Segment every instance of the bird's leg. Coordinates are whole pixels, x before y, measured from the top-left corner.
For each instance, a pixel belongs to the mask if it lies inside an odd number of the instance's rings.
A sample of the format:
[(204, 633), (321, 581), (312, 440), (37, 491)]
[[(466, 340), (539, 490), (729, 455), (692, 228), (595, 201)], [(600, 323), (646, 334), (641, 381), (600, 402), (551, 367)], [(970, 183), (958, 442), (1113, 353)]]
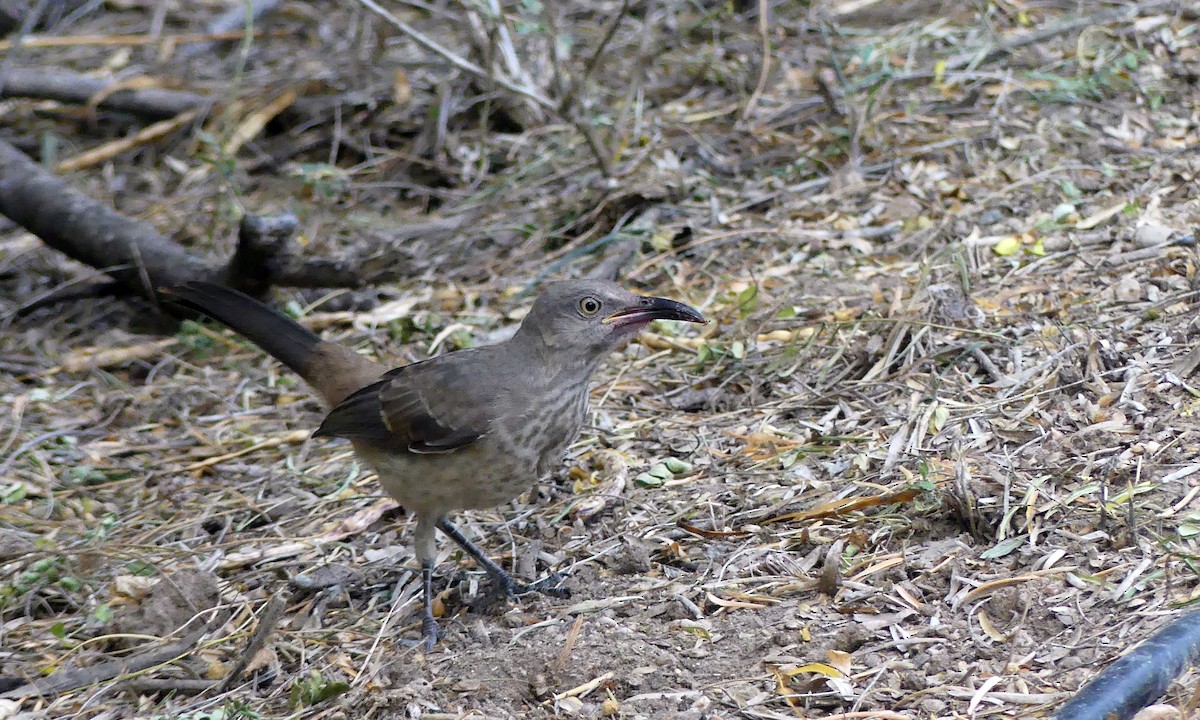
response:
[(423, 601), (422, 626), (422, 637), (426, 653), (432, 651), (437, 641), (442, 636), (442, 632), (433, 614), (432, 607), (432, 580), (434, 565), (432, 561), (423, 561), (422, 567)]
[(433, 597), (432, 582), (436, 555), (435, 536), (434, 538), (436, 523), (425, 517), (419, 517), (414, 539), (414, 550), (422, 568), (422, 587), (423, 601), (422, 624), (422, 637), (426, 652), (430, 652), (442, 634), (432, 610)]
[(561, 575), (556, 573), (533, 583), (522, 583), (517, 581), (473, 543), (452, 524), (442, 518), (437, 525), (440, 530), (461, 547), (480, 565), (485, 569), (497, 591), (504, 596), (516, 598), (520, 595), (532, 592), (539, 592), (548, 596), (564, 598), (570, 596), (570, 589), (558, 586), (562, 579)]

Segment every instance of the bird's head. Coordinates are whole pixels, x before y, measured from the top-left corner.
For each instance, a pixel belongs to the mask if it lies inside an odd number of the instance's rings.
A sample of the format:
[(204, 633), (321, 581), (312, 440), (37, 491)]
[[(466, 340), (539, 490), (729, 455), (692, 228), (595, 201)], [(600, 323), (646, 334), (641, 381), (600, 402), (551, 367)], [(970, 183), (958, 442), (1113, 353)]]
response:
[(665, 298), (636, 295), (611, 282), (596, 280), (573, 280), (553, 283), (538, 297), (518, 332), (518, 336), (537, 339), (548, 347), (574, 350), (602, 356), (630, 340), (653, 321), (660, 319), (699, 323), (706, 322), (699, 311), (683, 303)]

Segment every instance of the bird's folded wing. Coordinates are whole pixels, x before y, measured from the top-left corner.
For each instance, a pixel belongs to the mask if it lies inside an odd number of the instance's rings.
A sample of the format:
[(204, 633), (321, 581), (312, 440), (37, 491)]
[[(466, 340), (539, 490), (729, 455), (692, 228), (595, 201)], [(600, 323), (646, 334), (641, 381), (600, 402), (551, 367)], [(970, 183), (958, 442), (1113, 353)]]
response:
[(379, 381), (352, 394), (330, 412), (315, 435), (349, 438), (415, 453), (447, 453), (468, 445), (487, 433), (493, 418), (491, 397), (476, 397), (476, 390), (487, 386), (470, 373), (474, 363), (470, 363), (467, 350), (391, 370)]

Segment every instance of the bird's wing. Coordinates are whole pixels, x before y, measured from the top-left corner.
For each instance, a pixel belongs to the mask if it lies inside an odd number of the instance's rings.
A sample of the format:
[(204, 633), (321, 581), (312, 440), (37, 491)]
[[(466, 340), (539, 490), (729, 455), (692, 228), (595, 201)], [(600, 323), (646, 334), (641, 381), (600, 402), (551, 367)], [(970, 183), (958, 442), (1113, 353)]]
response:
[(392, 370), (375, 383), (352, 394), (330, 412), (315, 435), (356, 439), (418, 453), (446, 453), (467, 446), (487, 433), (493, 420), (492, 398), (482, 396), (489, 385), (472, 369), (476, 366), (471, 351), (460, 351)]

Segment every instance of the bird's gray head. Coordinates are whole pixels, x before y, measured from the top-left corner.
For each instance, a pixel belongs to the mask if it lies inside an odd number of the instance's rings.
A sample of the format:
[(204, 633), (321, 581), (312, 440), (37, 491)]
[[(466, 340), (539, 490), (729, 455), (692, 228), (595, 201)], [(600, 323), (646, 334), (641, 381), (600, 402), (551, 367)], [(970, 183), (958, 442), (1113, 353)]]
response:
[(536, 341), (548, 347), (585, 353), (595, 357), (602, 357), (632, 338), (653, 320), (664, 319), (701, 323), (706, 322), (700, 312), (685, 304), (669, 299), (636, 295), (611, 282), (599, 280), (574, 280), (553, 283), (538, 297), (517, 333), (518, 338)]

